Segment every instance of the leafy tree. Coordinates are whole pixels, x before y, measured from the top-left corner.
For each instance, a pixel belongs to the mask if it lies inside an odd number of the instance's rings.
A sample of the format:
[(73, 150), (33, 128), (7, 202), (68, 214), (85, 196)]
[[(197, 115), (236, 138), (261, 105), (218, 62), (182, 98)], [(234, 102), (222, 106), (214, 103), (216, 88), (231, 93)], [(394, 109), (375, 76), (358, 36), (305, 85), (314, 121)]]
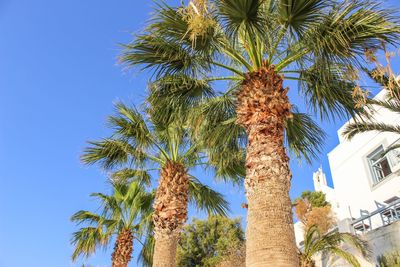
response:
[(335, 225), (336, 221), (332, 212), (330, 204), (326, 200), (324, 192), (308, 191), (304, 191), (301, 195), (301, 197), (296, 199), (294, 202), (296, 216), (302, 223), (304, 227), (304, 231), (307, 232), (309, 228), (315, 225), (320, 233), (325, 234)]
[[(87, 148), (82, 158), (85, 163), (89, 164), (98, 163), (106, 169), (125, 166), (125, 168), (114, 173), (112, 179), (116, 181), (136, 180), (142, 184), (150, 184), (153, 175), (158, 172), (160, 176), (155, 198), (153, 219), (154, 231), (154, 240), (148, 240), (154, 243), (154, 250), (147, 251), (141, 256), (148, 257), (153, 254), (153, 266), (175, 266), (176, 247), (179, 234), (187, 218), (189, 200), (199, 209), (205, 210), (210, 213), (225, 215), (228, 210), (228, 205), (223, 196), (202, 183), (195, 177), (188, 172), (192, 169), (199, 166), (207, 166), (207, 162), (199, 149), (198, 144), (189, 140), (183, 121), (176, 121), (167, 125), (157, 119), (151, 108), (147, 109), (147, 119), (137, 110), (118, 102), (116, 106), (117, 114), (109, 118), (109, 125), (113, 130), (112, 136), (97, 142), (90, 142), (91, 146)], [(240, 176), (234, 177), (240, 182)]]
[[(353, 115), (359, 112), (351, 95), (355, 84), (345, 76), (349, 68), (360, 69), (364, 64), (360, 56), (366, 49), (378, 49), (383, 42), (395, 43), (399, 37), (397, 18), (393, 11), (384, 9), (381, 3), (373, 1), (309, 0), (223, 0), (219, 1), (191, 0), (187, 6), (172, 7), (162, 2), (157, 4), (156, 10), (145, 31), (137, 36), (132, 44), (126, 45), (121, 61), (129, 66), (141, 66), (153, 74), (153, 86), (149, 100), (155, 105), (158, 117), (172, 120), (177, 115), (190, 114), (195, 137), (209, 148), (208, 155), (212, 163), (223, 161), (219, 165), (228, 165), (247, 143), (245, 185), (248, 202), (246, 261), (249, 266), (298, 266), (298, 260), (291, 215), (289, 158), (285, 150), (285, 136), (288, 148), (297, 156), (309, 160), (319, 152), (325, 135), (307, 114), (297, 112), (287, 95), (289, 90), (282, 84), (287, 80), (298, 82), (298, 96), (291, 99), (304, 99), (309, 110), (323, 118)], [(196, 109), (189, 113), (187, 107)], [(234, 150), (238, 153), (226, 152)]]
[(135, 182), (128, 184), (113, 184), (113, 195), (108, 195), (101, 193), (94, 193), (91, 196), (97, 199), (101, 204), (99, 212), (94, 213), (89, 211), (82, 210), (75, 213), (70, 219), (78, 225), (85, 224), (86, 226), (82, 227), (76, 232), (74, 232), (71, 242), (75, 247), (72, 257), (74, 261), (81, 255), (87, 257), (96, 252), (99, 247), (107, 248), (108, 244), (115, 238), (114, 250), (112, 254), (112, 267), (127, 267), (131, 259), (134, 239), (139, 240), (151, 223), (152, 205), (154, 198), (154, 194), (146, 192), (143, 186)]
[(351, 265), (355, 267), (361, 267), (361, 266), (357, 259), (351, 253), (347, 252), (341, 248), (341, 244), (346, 244), (351, 246), (358, 250), (362, 255), (364, 257), (368, 258), (370, 255), (370, 249), (368, 243), (356, 235), (348, 233), (331, 232), (327, 234), (321, 234), (316, 226), (313, 226), (308, 229), (305, 235), (304, 246), (303, 250), (300, 253), (300, 267), (314, 267), (315, 263), (312, 257), (319, 253), (323, 253), (326, 255), (332, 255), (337, 256), (344, 259)]
[(240, 219), (231, 219), (219, 216), (211, 216), (206, 220), (193, 219), (192, 223), (186, 226), (183, 231), (179, 242), (178, 255), (178, 266), (185, 267), (200, 267), (215, 266), (219, 263), (224, 260), (226, 256), (230, 255), (233, 251), (240, 252), (240, 248), (244, 245), (244, 233), (241, 227)]
[(302, 192), (301, 197), (296, 199), (295, 202), (295, 203), (301, 200), (305, 200), (306, 201), (313, 207), (323, 207), (331, 205), (326, 201), (326, 197), (324, 193), (319, 191), (311, 191), (307, 190), (307, 191)]

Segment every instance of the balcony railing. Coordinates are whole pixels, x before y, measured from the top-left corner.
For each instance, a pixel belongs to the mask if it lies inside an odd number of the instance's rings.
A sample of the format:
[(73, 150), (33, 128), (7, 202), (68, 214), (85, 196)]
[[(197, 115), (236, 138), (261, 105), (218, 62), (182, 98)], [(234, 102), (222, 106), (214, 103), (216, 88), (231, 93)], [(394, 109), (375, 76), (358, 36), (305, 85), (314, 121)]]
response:
[(374, 229), (387, 225), (400, 220), (400, 199), (397, 199), (387, 205), (379, 204), (381, 203), (376, 202), (378, 209), (370, 213), (364, 210), (361, 210), (361, 218), (355, 219), (350, 223), (353, 228), (355, 233), (363, 233), (368, 231)]

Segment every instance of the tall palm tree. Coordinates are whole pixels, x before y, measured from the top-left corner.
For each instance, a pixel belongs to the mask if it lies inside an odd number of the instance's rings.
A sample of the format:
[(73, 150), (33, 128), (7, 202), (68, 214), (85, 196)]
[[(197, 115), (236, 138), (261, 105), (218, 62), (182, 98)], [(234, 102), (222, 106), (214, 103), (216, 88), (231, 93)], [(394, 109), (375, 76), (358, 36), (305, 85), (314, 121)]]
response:
[(239, 148), (243, 143), (247, 143), (245, 184), (248, 203), (246, 260), (248, 266), (298, 266), (297, 249), (295, 243), (289, 194), (291, 179), (288, 157), (285, 150), (285, 132), (288, 145), (297, 156), (305, 156), (307, 160), (318, 153), (324, 135), (306, 114), (297, 114), (288, 97), (288, 89), (283, 86), (284, 81), (291, 80), (298, 83), (299, 94), (292, 99), (304, 100), (308, 109), (324, 118), (331, 118), (336, 115), (354, 115), (357, 111), (351, 95), (354, 85), (346, 73), (350, 67), (355, 70), (364, 64), (359, 55), (366, 49), (378, 49), (382, 42), (394, 43), (399, 38), (399, 26), (394, 12), (383, 9), (381, 3), (372, 1), (310, 0), (221, 0), (217, 1), (193, 0), (187, 5), (173, 7), (163, 3), (159, 3), (144, 33), (137, 35), (132, 43), (126, 46), (120, 60), (128, 66), (139, 66), (152, 71), (154, 86), (151, 92), (153, 104), (159, 103), (159, 117), (168, 117), (185, 112), (185, 106), (197, 106), (192, 126), (198, 131), (210, 149), (209, 156), (215, 160), (218, 154), (226, 155), (224, 148)]
[[(208, 166), (199, 148), (198, 144), (189, 140), (183, 121), (176, 121), (167, 125), (156, 118), (149, 107), (146, 120), (136, 108), (130, 108), (121, 103), (116, 104), (117, 114), (109, 118), (109, 123), (114, 132), (112, 136), (97, 142), (90, 142), (91, 146), (87, 148), (82, 158), (85, 163), (90, 164), (98, 162), (106, 169), (111, 169), (122, 166), (127, 166), (127, 168), (115, 172), (112, 178), (117, 181), (132, 178), (142, 183), (149, 184), (155, 171), (159, 172), (160, 176), (155, 196), (153, 220), (155, 241), (153, 261), (153, 266), (171, 267), (175, 265), (175, 261), (178, 236), (188, 216), (188, 202), (192, 201), (197, 207), (211, 213), (225, 215), (228, 210), (228, 204), (221, 195), (202, 183), (188, 171), (198, 166)], [(217, 175), (226, 175), (218, 170)], [(234, 179), (241, 180), (238, 174)]]
[(152, 205), (154, 198), (154, 194), (146, 192), (144, 187), (136, 182), (129, 183), (113, 184), (113, 195), (108, 195), (101, 193), (94, 193), (91, 195), (101, 202), (101, 207), (99, 211), (95, 213), (88, 211), (82, 210), (75, 213), (70, 219), (78, 225), (83, 223), (85, 226), (73, 233), (73, 237), (71, 242), (75, 247), (72, 257), (74, 261), (81, 255), (88, 257), (95, 252), (98, 247), (106, 248), (111, 241), (115, 238), (114, 250), (112, 254), (112, 267), (127, 267), (131, 259), (134, 238), (140, 241), (142, 235), (151, 222)]
[(369, 258), (370, 254), (370, 249), (368, 243), (357, 236), (349, 233), (341, 233), (336, 231), (325, 234), (320, 233), (317, 226), (311, 226), (305, 234), (304, 245), (303, 249), (300, 252), (300, 267), (314, 267), (315, 265), (313, 258), (316, 254), (321, 253), (325, 255), (332, 255), (337, 256), (347, 261), (351, 265), (355, 267), (361, 267), (359, 262), (354, 255), (342, 249), (343, 244), (349, 245), (357, 250), (361, 253), (364, 258)]

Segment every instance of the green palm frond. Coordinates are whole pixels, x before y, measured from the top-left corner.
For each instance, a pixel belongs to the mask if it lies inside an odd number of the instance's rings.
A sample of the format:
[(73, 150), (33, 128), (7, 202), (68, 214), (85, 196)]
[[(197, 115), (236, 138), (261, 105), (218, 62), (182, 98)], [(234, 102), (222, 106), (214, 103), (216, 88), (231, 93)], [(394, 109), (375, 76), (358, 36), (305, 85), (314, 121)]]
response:
[(232, 37), (236, 37), (237, 34), (242, 31), (249, 33), (260, 33), (264, 32), (265, 18), (263, 15), (262, 8), (260, 8), (264, 1), (256, 0), (226, 0), (222, 1), (215, 1), (219, 11), (218, 16), (220, 23), (225, 30), (227, 36)]
[(78, 224), (84, 223), (91, 224), (103, 224), (104, 221), (108, 221), (107, 220), (106, 218), (102, 216), (88, 211), (81, 210), (77, 212), (71, 217), (71, 221), (75, 222)]
[(151, 115), (153, 122), (157, 121), (167, 125), (174, 121), (183, 119), (190, 113), (189, 109), (195, 106), (202, 101), (215, 95), (210, 85), (206, 80), (191, 78), (184, 75), (175, 75), (173, 76), (165, 76), (150, 85), (150, 92), (147, 100), (151, 107), (148, 111)]
[(314, 225), (309, 228), (305, 234), (304, 239), (304, 249), (301, 253), (301, 256), (306, 259), (312, 259), (312, 257), (318, 253), (325, 253), (329, 255), (334, 255), (342, 258), (350, 264), (355, 267), (359, 267), (361, 266), (357, 259), (353, 255), (346, 251), (342, 248), (343, 244), (349, 245), (354, 248), (362, 254), (366, 259), (370, 259), (371, 251), (368, 242), (355, 235), (348, 233), (342, 233), (335, 231), (322, 235), (320, 233), (317, 226)]
[(103, 139), (102, 141), (94, 142), (88, 142), (91, 146), (85, 149), (83, 154), (81, 158), (85, 164), (90, 164), (99, 163), (103, 168), (108, 169), (114, 168), (114, 167), (129, 163), (129, 159), (137, 163), (142, 163), (146, 159), (146, 155), (142, 150), (135, 147), (125, 140), (117, 139)]
[(115, 103), (116, 115), (114, 116), (110, 116), (108, 119), (110, 126), (114, 130), (114, 134), (133, 141), (138, 149), (147, 148), (153, 144), (152, 135), (143, 117), (136, 108), (128, 107), (121, 102)]
[(203, 184), (195, 177), (191, 176), (189, 183), (189, 198), (191, 203), (196, 206), (198, 210), (206, 210), (210, 214), (216, 214), (226, 216), (229, 209), (229, 203), (224, 199), (223, 195), (213, 190), (209, 187)]
[(292, 117), (286, 121), (286, 142), (289, 149), (298, 159), (304, 158), (307, 162), (311, 162), (315, 158), (316, 158), (321, 151), (326, 137), (326, 134), (323, 129), (318, 126), (307, 114), (294, 112)]
[(372, 122), (366, 122), (362, 123), (354, 123), (348, 124), (345, 128), (343, 132), (343, 135), (350, 140), (356, 136), (357, 134), (364, 133), (372, 131), (383, 132), (388, 132), (393, 133), (400, 134), (400, 126), (396, 125), (389, 125), (384, 123)]
[(135, 44), (124, 45), (125, 50), (123, 54), (120, 58), (120, 61), (128, 66), (141, 65), (143, 70), (150, 69), (154, 72), (157, 77), (164, 75), (184, 74), (190, 76), (195, 76), (199, 70), (209, 70), (208, 61), (193, 51), (190, 47), (184, 47), (180, 45), (180, 42), (165, 38), (161, 36), (147, 35), (137, 36)]
[(124, 168), (113, 173), (111, 176), (112, 181), (118, 183), (124, 183), (130, 181), (136, 181), (144, 185), (150, 185), (151, 183), (151, 175), (145, 170), (140, 169)]
[(289, 27), (295, 32), (300, 35), (301, 35), (308, 29), (312, 26), (314, 26), (322, 20), (323, 16), (323, 12), (329, 5), (329, 1), (319, 0), (303, 0), (297, 1), (283, 0), (279, 2), (279, 8), (278, 12), (279, 18), (279, 22), (285, 26), (283, 27)]
[(109, 237), (102, 232), (101, 228), (91, 227), (81, 228), (79, 231), (73, 233), (73, 238), (72, 236), (71, 242), (75, 247), (72, 256), (72, 260), (74, 261), (80, 256), (88, 257), (95, 252), (98, 247), (104, 247), (109, 241)]
[(357, 1), (350, 1), (336, 2), (328, 14), (324, 16), (324, 20), (318, 24), (306, 34), (304, 40), (316, 56), (328, 59), (327, 63), (332, 62), (346, 62), (357, 63), (356, 58), (363, 54), (366, 47), (373, 49), (378, 49), (382, 46), (382, 41), (395, 44), (398, 40), (399, 29), (398, 18), (394, 15), (393, 10), (383, 9), (380, 2), (359, 0)]
[(353, 115), (361, 114), (366, 111), (356, 107), (356, 101), (352, 96), (355, 85), (354, 83), (347, 81), (342, 78), (346, 69), (340, 69), (338, 65), (335, 70), (329, 69), (323, 69), (327, 66), (323, 63), (319, 63), (300, 74), (300, 90), (302, 95), (303, 93), (307, 105), (313, 113), (317, 113), (322, 119), (337, 115), (343, 117)]
[(78, 231), (74, 232), (70, 243), (74, 246), (74, 251), (72, 257), (74, 261), (81, 255), (87, 257), (96, 252), (96, 249), (101, 247), (106, 249), (113, 235), (117, 235), (119, 231), (126, 229), (130, 229), (135, 235), (140, 237), (143, 233), (143, 229), (148, 229), (151, 222), (149, 218), (152, 211), (152, 204), (154, 200), (154, 194), (146, 192), (143, 186), (135, 182), (129, 184), (125, 183), (113, 184), (113, 195), (108, 195), (101, 193), (94, 193), (91, 195), (101, 202), (101, 206), (98, 214), (87, 211), (77, 211), (70, 219), (78, 225), (85, 224), (86, 226), (81, 227)]
[(385, 96), (385, 100), (370, 99), (367, 104), (372, 105), (374, 105), (378, 107), (382, 107), (387, 109), (391, 111), (396, 113), (400, 113), (400, 102), (392, 99), (391, 98), (388, 94)]
[(155, 240), (153, 235), (149, 234), (150, 235), (147, 235), (142, 248), (139, 255), (137, 262), (139, 263), (144, 267), (150, 267), (152, 266), (153, 256), (154, 250)]

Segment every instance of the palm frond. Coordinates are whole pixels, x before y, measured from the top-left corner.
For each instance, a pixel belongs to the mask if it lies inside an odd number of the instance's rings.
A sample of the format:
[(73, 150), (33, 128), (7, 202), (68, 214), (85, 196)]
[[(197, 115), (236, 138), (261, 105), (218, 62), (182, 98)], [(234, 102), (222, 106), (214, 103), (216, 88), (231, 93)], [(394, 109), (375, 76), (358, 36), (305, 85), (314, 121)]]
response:
[(136, 108), (127, 106), (121, 102), (115, 103), (116, 115), (108, 117), (108, 121), (110, 126), (114, 131), (114, 135), (117, 135), (129, 140), (133, 141), (136, 147), (141, 149), (150, 147), (153, 143), (152, 136), (150, 131), (142, 115)]
[(71, 242), (75, 247), (72, 256), (72, 260), (74, 261), (80, 256), (88, 257), (95, 252), (98, 247), (102, 247), (106, 246), (109, 241), (109, 237), (102, 232), (101, 228), (95, 227), (86, 227), (81, 229), (78, 231), (73, 233), (73, 238), (72, 236)]
[(121, 62), (130, 66), (142, 65), (142, 70), (151, 69), (156, 76), (182, 74), (190, 76), (195, 76), (199, 70), (205, 70), (209, 69), (208, 60), (193, 52), (190, 47), (183, 47), (179, 42), (168, 39), (158, 35), (143, 35), (137, 37), (135, 44), (124, 45), (125, 50), (120, 59)]
[(308, 32), (303, 40), (307, 43), (307, 47), (309, 47), (317, 57), (322, 57), (326, 59), (327, 63), (332, 62), (353, 63), (357, 64), (356, 58), (363, 54), (366, 48), (373, 49), (378, 49), (382, 46), (382, 41), (393, 44), (399, 41), (399, 28), (398, 19), (394, 14), (393, 10), (383, 9), (381, 3), (374, 1), (366, 1), (358, 0), (356, 1), (344, 1), (334, 5), (328, 14), (324, 16), (324, 20)]
[(306, 100), (306, 104), (313, 112), (318, 114), (323, 119), (324, 119), (336, 116), (347, 118), (350, 116), (355, 116), (366, 112), (366, 110), (361, 108), (357, 108), (357, 101), (351, 96), (356, 85), (354, 83), (347, 81), (342, 78), (345, 70), (336, 65), (336, 69), (331, 69), (324, 63), (320, 62), (307, 70), (302, 72), (300, 76), (301, 80), (299, 85), (301, 92)]
[(296, 1), (284, 0), (280, 0), (279, 3), (279, 7), (278, 14), (280, 23), (284, 25), (284, 27), (289, 27), (295, 32), (301, 36), (306, 30), (312, 26), (314, 26), (321, 21), (323, 17), (323, 13), (329, 5), (329, 1), (319, 0), (304, 0)]
[(124, 168), (124, 169), (112, 173), (111, 178), (113, 182), (119, 183), (123, 183), (131, 181), (135, 181), (141, 183), (139, 184), (150, 185), (151, 183), (151, 176), (147, 171), (139, 169)]
[(153, 235), (152, 234), (148, 234), (150, 235), (147, 235), (142, 248), (139, 254), (139, 256), (137, 262), (141, 264), (144, 267), (151, 267), (152, 265), (154, 250), (155, 240)]
[(79, 224), (83, 223), (94, 224), (101, 224), (101, 222), (107, 220), (105, 217), (88, 211), (82, 210), (81, 210), (77, 212), (71, 217), (71, 221), (75, 222)]
[(286, 141), (288, 147), (291, 152), (299, 159), (303, 158), (310, 163), (312, 159), (316, 158), (321, 151), (326, 137), (326, 134), (323, 129), (318, 126), (307, 114), (294, 112), (293, 117), (287, 120), (285, 125)]
[(197, 207), (197, 209), (206, 211), (210, 214), (216, 214), (226, 216), (229, 209), (229, 203), (224, 199), (223, 195), (213, 190), (209, 187), (203, 184), (195, 177), (191, 176), (189, 183), (189, 198), (191, 203)]
[(90, 146), (85, 149), (81, 159), (85, 164), (90, 164), (99, 163), (103, 168), (108, 169), (127, 163), (131, 160), (138, 163), (142, 163), (146, 159), (146, 155), (142, 150), (135, 147), (125, 140), (117, 139), (104, 139), (101, 141), (89, 142)]
[(219, 23), (220, 22), (226, 33), (230, 37), (234, 37), (241, 31), (254, 34), (259, 33), (263, 33), (265, 29), (265, 19), (262, 13), (263, 9), (259, 7), (261, 7), (263, 1), (257, 0), (225, 0), (221, 1), (215, 1), (219, 11), (218, 14)]
[(354, 123), (348, 124), (345, 128), (343, 132), (343, 135), (350, 140), (356, 136), (357, 134), (364, 133), (372, 131), (383, 132), (387, 132), (399, 134), (400, 132), (400, 126), (396, 125), (389, 125), (384, 123), (372, 122), (365, 122), (361, 123)]

